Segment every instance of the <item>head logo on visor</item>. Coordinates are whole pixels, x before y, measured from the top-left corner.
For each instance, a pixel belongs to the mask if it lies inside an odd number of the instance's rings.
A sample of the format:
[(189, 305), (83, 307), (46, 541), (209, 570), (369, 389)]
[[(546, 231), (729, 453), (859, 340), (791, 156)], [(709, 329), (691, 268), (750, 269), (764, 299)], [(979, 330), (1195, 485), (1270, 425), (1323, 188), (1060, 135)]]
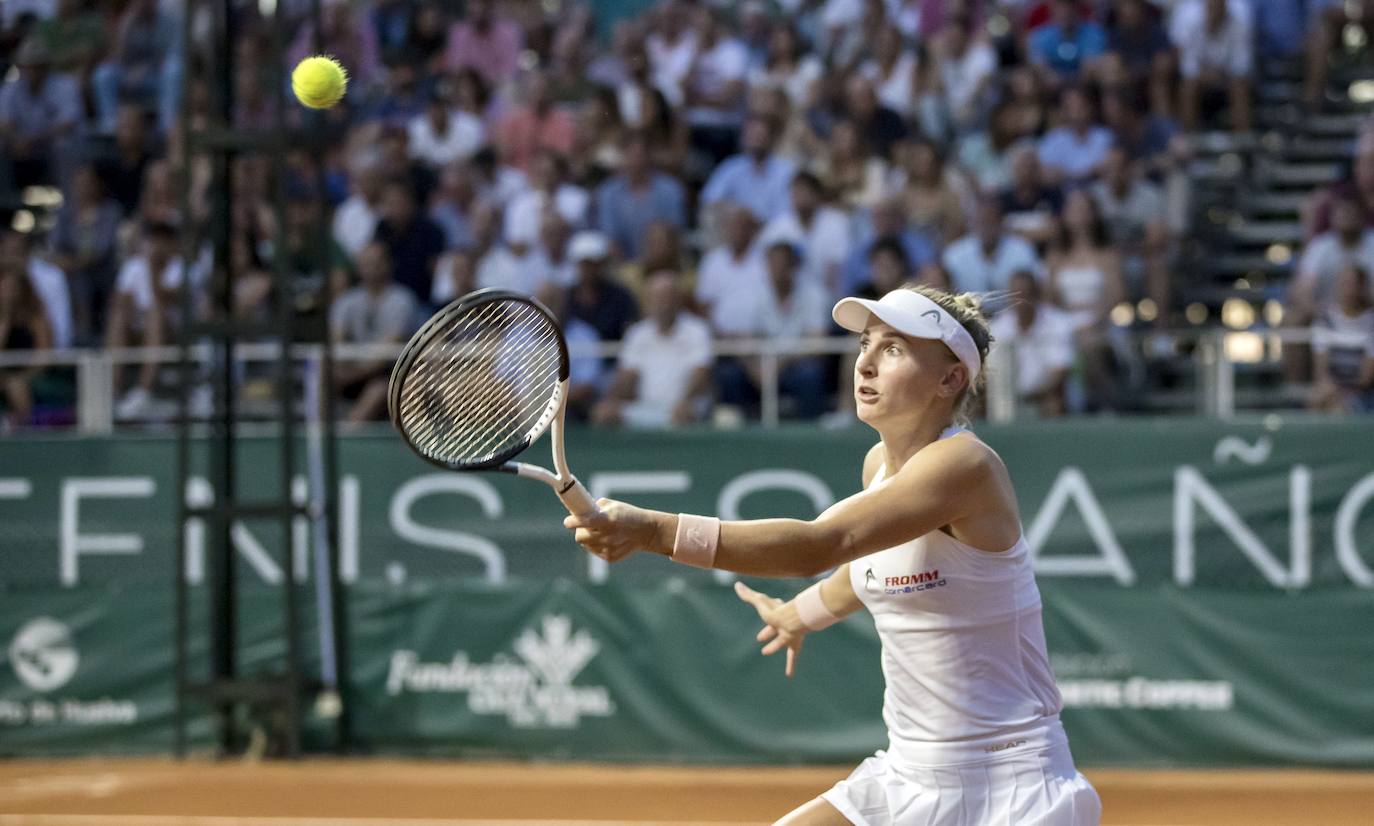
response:
[(942, 341), (968, 370), (970, 386), (980, 373), (982, 364), (978, 348), (971, 335), (950, 313), (926, 296), (908, 289), (897, 289), (886, 294), (879, 301), (849, 297), (841, 299), (834, 307), (832, 315), (838, 325), (853, 332), (863, 332), (872, 316), (889, 325), (901, 334), (913, 337)]

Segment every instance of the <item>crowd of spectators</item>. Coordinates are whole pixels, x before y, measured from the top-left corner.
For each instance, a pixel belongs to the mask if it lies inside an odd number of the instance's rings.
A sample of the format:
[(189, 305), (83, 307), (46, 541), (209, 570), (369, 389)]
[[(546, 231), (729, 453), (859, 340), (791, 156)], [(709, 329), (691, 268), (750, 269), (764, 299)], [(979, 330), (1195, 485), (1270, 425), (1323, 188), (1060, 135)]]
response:
[[(597, 20), (593, 3), (524, 1), (324, 0), (318, 33), (303, 0), (277, 0), (293, 25), (276, 29), (253, 2), (229, 2), (234, 40), (234, 127), (270, 130), (277, 122), (270, 59), (275, 38), (286, 39), (287, 66), (317, 49), (337, 57), (350, 72), (349, 96), (321, 116), (290, 105), (289, 120), (330, 134), (328, 153), (292, 152), (282, 177), (263, 156), (242, 155), (230, 169), (234, 211), (229, 217), (235, 311), (248, 319), (270, 320), (280, 243), (304, 312), (330, 294), (329, 329), (337, 342), (400, 343), (434, 307), (480, 286), (534, 293), (557, 312), (573, 342), (624, 341), (618, 362), (583, 357), (574, 366), (573, 415), (593, 423), (656, 426), (708, 420), (722, 409), (757, 415), (762, 377), (757, 359), (714, 355), (722, 340), (757, 337), (783, 343), (836, 333), (828, 308), (842, 294), (878, 295), (907, 281), (985, 294), (998, 340), (1016, 342), (1017, 396), (1041, 415), (1128, 408), (1121, 386), (1122, 341), (1110, 311), (1123, 301), (1140, 308), (1136, 322), (1169, 326), (1178, 310), (1174, 265), (1190, 216), (1189, 131), (1253, 129), (1256, 54), (1307, 55), (1306, 105), (1320, 108), (1328, 45), (1346, 26), (1371, 20), (1347, 1), (1244, 0), (663, 0), (615, 21)], [(207, 124), (211, 78), (183, 59), (183, 30), (203, 39), (209, 29), (177, 0), (13, 0), (0, 17), (0, 198), (10, 205), (0, 243), (0, 351), (170, 343), (188, 305), (196, 313), (215, 265), (203, 254), (188, 268), (177, 245), (181, 228), (209, 221), (211, 167), (188, 156), (180, 106), (194, 129)], [(1314, 406), (1367, 407), (1374, 374), (1374, 140), (1361, 140), (1348, 181), (1314, 196), (1303, 217), (1312, 237), (1297, 265), (1291, 319), (1316, 325)], [(844, 418), (848, 371), (833, 357), (796, 354), (778, 365), (785, 416)], [(45, 422), (44, 393), (64, 402), (37, 367), (0, 367), (0, 409), (8, 426)], [(358, 423), (385, 416), (385, 361), (339, 363), (340, 415)], [(115, 375), (118, 418), (146, 417), (160, 377), (152, 361)], [(33, 188), (61, 193), (53, 221), (38, 226), (15, 209)], [(274, 187), (285, 188), (286, 210), (272, 209)]]

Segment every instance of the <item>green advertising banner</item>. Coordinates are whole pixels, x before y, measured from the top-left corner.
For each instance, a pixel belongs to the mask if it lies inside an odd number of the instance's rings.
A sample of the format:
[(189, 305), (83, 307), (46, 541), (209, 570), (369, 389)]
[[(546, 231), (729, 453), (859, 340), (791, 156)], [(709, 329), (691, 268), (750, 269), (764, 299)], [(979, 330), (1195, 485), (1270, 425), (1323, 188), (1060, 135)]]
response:
[[(1014, 474), (1044, 596), (1047, 633), (1075, 754), (1085, 764), (1374, 766), (1374, 666), (1374, 428), (1356, 423), (1292, 422), (1276, 428), (1171, 421), (1058, 423), (979, 429)], [(349, 593), (352, 704), (356, 741), (367, 750), (444, 755), (745, 762), (850, 761), (883, 746), (877, 640), (867, 616), (855, 617), (809, 641), (796, 679), (783, 678), (781, 659), (758, 656), (756, 616), (725, 587), (730, 578), (638, 557), (607, 570), (577, 548), (560, 525), (562, 510), (544, 486), (509, 477), (441, 473), (414, 458), (394, 437), (378, 434), (341, 443), (340, 546)], [(167, 751), (172, 743), (172, 571), (176, 536), (174, 443), (163, 439), (0, 441), (0, 755)], [(811, 515), (858, 488), (858, 467), (872, 436), (860, 431), (775, 431), (570, 434), (571, 465), (594, 492), (664, 509), (716, 513), (728, 518)], [(310, 568), (303, 530), (286, 542), (273, 524), (237, 525), (233, 542), (246, 590), (240, 616), (244, 674), (271, 669), (283, 651), (279, 586), (291, 570), (310, 616)], [(269, 494), (276, 478), (272, 445), (246, 444), (238, 475), (254, 493)], [(196, 586), (204, 572), (202, 528), (191, 524), (185, 578)], [(805, 583), (749, 580), (756, 587), (788, 597)], [(192, 502), (209, 502), (215, 493), (196, 480), (182, 492)], [(198, 715), (192, 733), (203, 742), (209, 725)]]

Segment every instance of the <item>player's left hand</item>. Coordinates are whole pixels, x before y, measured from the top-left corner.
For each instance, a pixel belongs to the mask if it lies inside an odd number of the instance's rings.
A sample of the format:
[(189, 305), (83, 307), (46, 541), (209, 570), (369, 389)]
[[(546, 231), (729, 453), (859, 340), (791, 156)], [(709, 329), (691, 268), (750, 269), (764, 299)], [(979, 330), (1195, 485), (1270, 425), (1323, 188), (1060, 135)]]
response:
[(575, 540), (592, 554), (610, 563), (614, 563), (642, 549), (651, 548), (657, 534), (654, 512), (603, 497), (596, 502), (600, 510), (596, 513), (580, 516), (568, 516), (564, 521), (565, 527), (575, 531)]
[(807, 630), (801, 621), (794, 604), (753, 590), (737, 580), (733, 586), (738, 597), (753, 606), (765, 624), (756, 635), (758, 642), (768, 642), (760, 652), (765, 656), (773, 654), (785, 647), (787, 651), (785, 674), (788, 678), (794, 675), (797, 661)]

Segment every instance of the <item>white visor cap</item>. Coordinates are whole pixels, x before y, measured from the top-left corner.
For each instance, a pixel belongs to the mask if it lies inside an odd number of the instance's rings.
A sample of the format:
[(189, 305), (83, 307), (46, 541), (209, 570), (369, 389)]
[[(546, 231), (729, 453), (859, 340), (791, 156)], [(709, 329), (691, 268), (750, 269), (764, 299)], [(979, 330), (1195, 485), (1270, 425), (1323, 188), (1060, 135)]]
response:
[(869, 322), (870, 313), (905, 336), (942, 341), (968, 370), (970, 387), (981, 371), (981, 360), (978, 349), (971, 335), (953, 316), (928, 297), (907, 289), (895, 289), (878, 300), (845, 297), (833, 307), (832, 315), (837, 324), (850, 331), (862, 333)]

